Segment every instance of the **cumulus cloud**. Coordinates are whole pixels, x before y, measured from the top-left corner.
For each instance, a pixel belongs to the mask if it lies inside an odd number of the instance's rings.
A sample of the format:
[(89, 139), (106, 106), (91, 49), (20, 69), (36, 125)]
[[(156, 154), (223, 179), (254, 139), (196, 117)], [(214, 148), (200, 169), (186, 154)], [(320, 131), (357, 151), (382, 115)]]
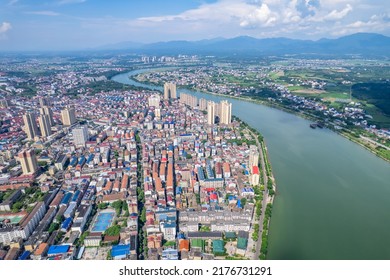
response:
[(276, 14), (272, 12), (271, 11), (268, 6), (268, 5), (263, 3), (260, 7), (255, 9), (249, 14), (241, 20), (240, 25), (242, 27), (256, 27), (260, 25), (261, 26), (267, 26), (271, 25), (276, 22), (277, 18)]
[(323, 18), (326, 20), (339, 20), (343, 18), (353, 10), (352, 6), (349, 4), (347, 4), (345, 8), (342, 10), (341, 11), (333, 10), (327, 15)]
[[(388, 11), (383, 7), (377, 8), (376, 0), (263, 0), (217, 0), (211, 4), (203, 2), (199, 6), (177, 13), (165, 14), (158, 16), (141, 17), (135, 19), (108, 17), (83, 19), (80, 25), (84, 34), (104, 34), (112, 41), (120, 41), (125, 36), (133, 38), (137, 41), (150, 42), (173, 40), (196, 40), (219, 37), (233, 37), (245, 35), (256, 37), (283, 37), (309, 39), (329, 38), (359, 32), (376, 32), (390, 35), (390, 18), (388, 14), (382, 15), (382, 13)], [(374, 19), (370, 16), (374, 14), (378, 14)], [(366, 9), (368, 5), (372, 8)]]
[(197, 21), (210, 22), (230, 22), (242, 27), (268, 26), (273, 24), (277, 19), (277, 14), (271, 11), (268, 5), (257, 0), (251, 0), (247, 1), (241, 0), (220, 0), (219, 2), (208, 4), (204, 4), (195, 9), (191, 9), (176, 15), (170, 15), (155, 17), (146, 17), (140, 18), (137, 20), (147, 22), (165, 22), (178, 20), (182, 21), (193, 22)]
[(4, 22), (0, 24), (0, 34), (3, 34), (9, 31), (12, 27), (10, 23), (8, 22)]

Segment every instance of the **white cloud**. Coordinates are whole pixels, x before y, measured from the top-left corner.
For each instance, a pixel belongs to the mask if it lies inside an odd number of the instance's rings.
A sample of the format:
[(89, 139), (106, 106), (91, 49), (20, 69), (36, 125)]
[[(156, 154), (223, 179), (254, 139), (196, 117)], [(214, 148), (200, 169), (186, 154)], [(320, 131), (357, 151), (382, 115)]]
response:
[(29, 14), (36, 15), (53, 16), (58, 16), (61, 14), (53, 11), (44, 10), (42, 11), (29, 11), (24, 13)]
[(12, 27), (10, 23), (8, 22), (4, 22), (0, 24), (0, 40), (7, 39), (7, 33)]
[(8, 22), (2, 22), (4, 23), (0, 24), (0, 34), (3, 34), (9, 31), (12, 27), (10, 23)]
[(347, 4), (345, 8), (342, 10), (341, 11), (333, 10), (327, 15), (323, 18), (326, 20), (339, 20), (343, 18), (350, 13), (353, 9), (351, 5), (349, 4)]
[(192, 9), (176, 15), (170, 15), (154, 17), (146, 17), (140, 18), (137, 20), (147, 22), (164, 22), (180, 20), (181, 21), (188, 21), (225, 22), (232, 22), (242, 27), (265, 26), (272, 25), (277, 19), (277, 15), (271, 11), (268, 5), (264, 3), (260, 4), (259, 1), (229, 0), (220, 0), (219, 2), (200, 5), (198, 8)]
[(271, 12), (271, 11), (268, 6), (268, 5), (263, 3), (260, 7), (261, 8), (257, 8), (252, 12), (241, 20), (240, 25), (242, 27), (255, 27), (260, 25), (267, 26), (271, 25), (276, 22), (277, 18), (276, 14)]

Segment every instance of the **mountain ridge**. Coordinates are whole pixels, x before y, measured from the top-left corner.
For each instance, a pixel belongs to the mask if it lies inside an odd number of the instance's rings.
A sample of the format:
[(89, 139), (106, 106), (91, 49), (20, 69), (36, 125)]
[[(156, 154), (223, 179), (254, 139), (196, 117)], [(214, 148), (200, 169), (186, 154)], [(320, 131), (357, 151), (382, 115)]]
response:
[(246, 53), (244, 52), (273, 55), (302, 54), (309, 53), (328, 54), (343, 55), (350, 54), (375, 55), (389, 56), (390, 52), (390, 37), (381, 34), (373, 33), (355, 33), (334, 39), (322, 38), (318, 40), (313, 40), (293, 39), (285, 37), (265, 38), (260, 39), (248, 36), (240, 36), (232, 38), (222, 38), (206, 39), (195, 41), (180, 40), (150, 43), (146, 44), (131, 42), (122, 42), (105, 46), (105, 50), (109, 46), (114, 50), (126, 50), (143, 51), (147, 53), (159, 52), (178, 53), (200, 53), (204, 54), (231, 53)]

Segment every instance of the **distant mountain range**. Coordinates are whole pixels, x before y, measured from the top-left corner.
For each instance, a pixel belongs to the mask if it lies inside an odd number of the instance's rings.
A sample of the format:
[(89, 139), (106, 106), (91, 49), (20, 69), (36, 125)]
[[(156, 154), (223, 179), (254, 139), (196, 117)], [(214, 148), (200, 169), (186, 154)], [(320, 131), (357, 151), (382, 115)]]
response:
[(146, 53), (159, 53), (172, 54), (178, 53), (187, 54), (228, 54), (284, 55), (303, 54), (342, 55), (386, 56), (390, 56), (390, 37), (373, 33), (357, 33), (335, 39), (321, 39), (316, 41), (284, 38), (283, 37), (277, 38), (257, 39), (252, 37), (246, 36), (237, 37), (229, 39), (217, 38), (209, 40), (191, 41), (172, 41), (147, 44), (132, 42), (123, 42), (98, 48), (100, 50), (125, 50), (142, 51)]

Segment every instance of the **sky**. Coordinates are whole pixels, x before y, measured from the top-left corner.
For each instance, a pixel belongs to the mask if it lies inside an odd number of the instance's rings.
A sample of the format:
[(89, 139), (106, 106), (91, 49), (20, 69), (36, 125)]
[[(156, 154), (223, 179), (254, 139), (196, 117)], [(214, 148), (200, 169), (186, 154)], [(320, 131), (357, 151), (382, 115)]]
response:
[(373, 32), (390, 36), (390, 1), (386, 0), (115, 0), (111, 1), (105, 0), (0, 0), (0, 51), (39, 50), (72, 50), (92, 48), (128, 41), (146, 43), (176, 40), (195, 40), (210, 39), (219, 37), (230, 38), (238, 36), (250, 36), (259, 38), (283, 37), (316, 40), (322, 38), (334, 38), (359, 32)]

